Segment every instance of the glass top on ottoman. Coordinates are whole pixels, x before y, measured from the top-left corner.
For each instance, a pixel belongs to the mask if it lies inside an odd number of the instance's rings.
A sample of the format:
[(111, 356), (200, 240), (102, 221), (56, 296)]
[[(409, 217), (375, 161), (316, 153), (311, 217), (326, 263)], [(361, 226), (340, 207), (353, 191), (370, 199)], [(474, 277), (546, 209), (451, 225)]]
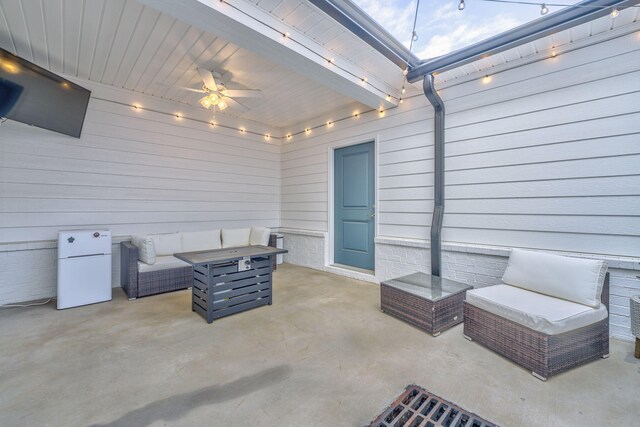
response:
[(417, 296), (435, 302), (445, 298), (465, 291), (473, 288), (472, 286), (462, 283), (420, 272), (389, 280), (383, 281), (382, 284), (398, 289)]

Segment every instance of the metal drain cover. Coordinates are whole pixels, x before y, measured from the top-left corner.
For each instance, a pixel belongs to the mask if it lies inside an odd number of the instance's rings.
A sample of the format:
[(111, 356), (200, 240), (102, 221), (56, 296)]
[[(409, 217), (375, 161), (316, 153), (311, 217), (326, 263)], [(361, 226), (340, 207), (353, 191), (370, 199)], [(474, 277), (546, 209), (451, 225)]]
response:
[(416, 385), (409, 385), (404, 393), (392, 403), (390, 407), (374, 420), (368, 427), (436, 427), (440, 426), (449, 427), (497, 427), (496, 425), (450, 402), (439, 397)]

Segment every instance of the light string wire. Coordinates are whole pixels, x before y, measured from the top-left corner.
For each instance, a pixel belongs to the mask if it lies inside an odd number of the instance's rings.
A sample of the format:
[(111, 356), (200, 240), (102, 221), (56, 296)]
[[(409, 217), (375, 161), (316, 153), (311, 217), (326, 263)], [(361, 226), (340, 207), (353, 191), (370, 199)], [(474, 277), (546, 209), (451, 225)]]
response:
[[(617, 7), (614, 5), (607, 6), (591, 5), (568, 4), (564, 3), (532, 2), (520, 0), (477, 0), (479, 1), (500, 3), (517, 4), (528, 5), (541, 6), (543, 5), (555, 7), (570, 7), (581, 8), (604, 9), (613, 9)], [(640, 7), (639, 5), (626, 6), (629, 7)]]
[(334, 58), (328, 58), (295, 39), (286, 32), (284, 32), (264, 22), (225, 0), (220, 0), (220, 2), (228, 6), (241, 13), (247, 17), (271, 29), (281, 35), (288, 40), (290, 40), (314, 55), (322, 59), (331, 65), (337, 68), (355, 78), (362, 84), (368, 85), (380, 93), (384, 95), (386, 99), (388, 99), (393, 96), (367, 80), (365, 76), (359, 76), (347, 69), (335, 63)]

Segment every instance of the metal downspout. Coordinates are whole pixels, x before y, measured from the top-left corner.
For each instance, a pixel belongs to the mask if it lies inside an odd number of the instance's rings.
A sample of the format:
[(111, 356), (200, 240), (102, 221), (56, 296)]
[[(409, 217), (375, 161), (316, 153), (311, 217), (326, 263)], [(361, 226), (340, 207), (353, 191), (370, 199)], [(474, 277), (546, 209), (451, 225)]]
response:
[(444, 137), (445, 127), (445, 105), (435, 89), (433, 73), (425, 76), (423, 83), (423, 87), (424, 93), (434, 109), (434, 205), (431, 228), (431, 275), (441, 277), (441, 236), (444, 211), (444, 157), (445, 141)]

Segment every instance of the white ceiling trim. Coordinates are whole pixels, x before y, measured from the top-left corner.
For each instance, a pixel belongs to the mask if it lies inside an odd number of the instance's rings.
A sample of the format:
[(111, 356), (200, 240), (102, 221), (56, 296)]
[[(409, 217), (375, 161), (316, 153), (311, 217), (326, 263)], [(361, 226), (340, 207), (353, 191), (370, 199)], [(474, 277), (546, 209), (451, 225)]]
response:
[[(142, 3), (210, 33), (221, 36), (232, 43), (250, 51), (268, 58), (329, 88), (345, 95), (372, 108), (390, 108), (395, 104), (387, 100), (387, 95), (396, 93), (397, 89), (380, 80), (370, 72), (361, 68), (258, 7), (248, 2), (234, 0), (233, 5), (217, 0), (186, 0), (179, 2), (168, 0), (138, 0)], [(333, 58), (338, 68), (323, 58)], [(402, 78), (401, 72), (398, 71), (399, 82)], [(291, 37), (283, 37), (284, 33), (289, 33)], [(368, 83), (362, 82), (360, 78), (366, 78)]]

